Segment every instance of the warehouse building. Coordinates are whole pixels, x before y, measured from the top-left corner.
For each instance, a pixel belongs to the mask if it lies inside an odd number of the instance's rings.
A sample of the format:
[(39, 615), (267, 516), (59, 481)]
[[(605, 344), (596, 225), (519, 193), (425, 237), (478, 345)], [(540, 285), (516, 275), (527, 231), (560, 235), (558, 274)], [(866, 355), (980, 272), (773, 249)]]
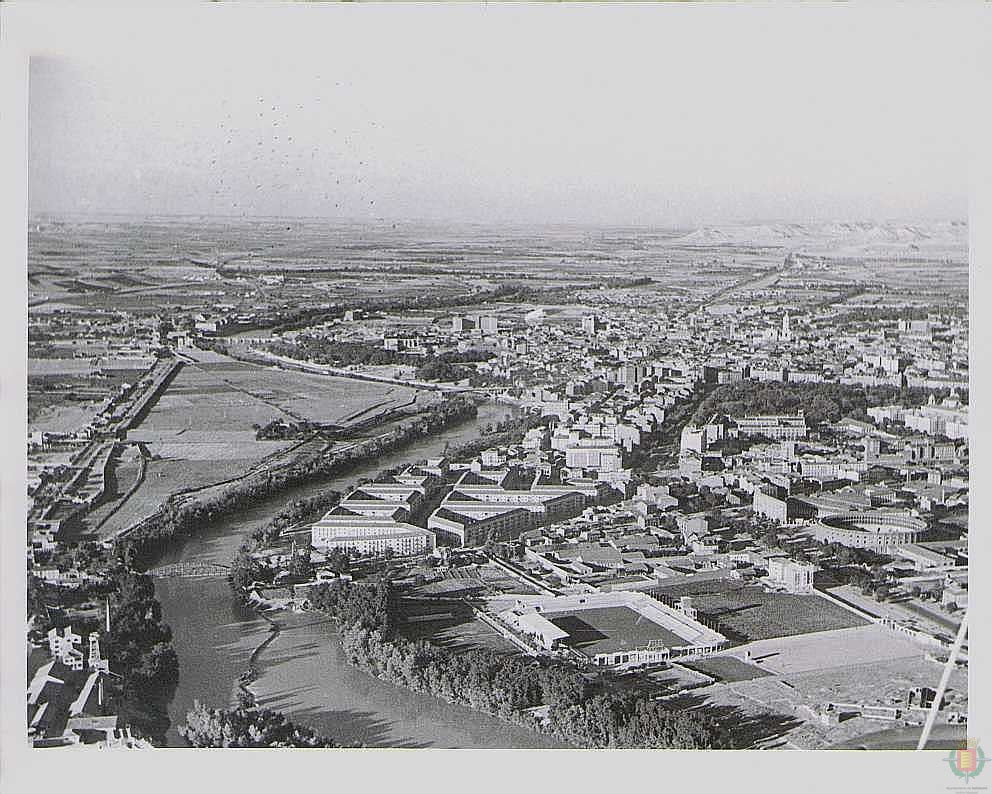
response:
[(311, 527), (311, 542), (314, 548), (326, 550), (337, 549), (356, 552), (362, 555), (381, 555), (389, 551), (400, 556), (407, 556), (430, 553), (435, 547), (435, 535), (428, 530), (387, 517), (367, 516), (355, 514), (348, 515), (339, 510), (326, 515)]

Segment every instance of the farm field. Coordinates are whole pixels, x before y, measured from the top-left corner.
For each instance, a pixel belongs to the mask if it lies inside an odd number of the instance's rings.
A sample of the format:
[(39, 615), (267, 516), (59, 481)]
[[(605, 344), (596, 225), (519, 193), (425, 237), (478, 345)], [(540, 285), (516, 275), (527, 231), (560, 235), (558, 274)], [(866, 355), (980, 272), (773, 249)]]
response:
[(68, 403), (49, 405), (38, 405), (38, 401), (30, 400), (30, 406), (33, 410), (28, 422), (27, 428), (29, 433), (40, 431), (55, 433), (71, 433), (83, 427), (93, 419), (100, 407), (100, 402)]
[(480, 578), (466, 576), (457, 578), (448, 578), (415, 587), (412, 593), (417, 596), (430, 597), (452, 597), (459, 598), (479, 594), (485, 591), (485, 585)]
[(128, 440), (145, 444), (150, 451), (164, 459), (212, 460), (255, 460), (282, 449), (286, 445), (277, 442), (256, 440), (254, 430), (184, 430), (138, 430), (129, 432)]
[(256, 440), (254, 427), (279, 419), (290, 421), (309, 420), (343, 424), (351, 420), (361, 420), (387, 408), (408, 402), (419, 394), (415, 390), (342, 378), (332, 378), (260, 367), (207, 351), (197, 351), (197, 362), (185, 364), (136, 429), (129, 431), (128, 439), (143, 444), (151, 457), (143, 483), (101, 527), (100, 535), (110, 534), (150, 516), (168, 496), (178, 491), (213, 484), (242, 475), (268, 457), (292, 447), (293, 441)]
[(29, 460), (29, 465), (34, 464), (41, 468), (47, 467), (66, 466), (71, 465), (72, 458), (79, 451), (75, 449), (69, 449), (67, 450), (40, 450), (32, 453)]
[(111, 467), (107, 483), (105, 500), (95, 508), (87, 513), (83, 520), (86, 527), (95, 528), (100, 521), (114, 512), (122, 497), (136, 482), (141, 469), (140, 452), (136, 446), (129, 446), (121, 450), (115, 458), (111, 460)]
[(501, 568), (492, 564), (486, 564), (479, 567), (476, 571), (477, 576), (496, 594), (506, 593), (532, 595), (538, 595), (538, 589), (507, 573)]
[(28, 376), (28, 412), (29, 430), (42, 430), (54, 432), (72, 431), (80, 428), (94, 418), (102, 402), (126, 382), (133, 383), (139, 376), (138, 371), (102, 370), (88, 373), (82, 371), (72, 374), (36, 374)]
[[(198, 362), (187, 366), (177, 379), (185, 375), (185, 369), (194, 368), (200, 374), (190, 377), (189, 387), (215, 396), (207, 399), (220, 403), (222, 399), (215, 395), (226, 394), (233, 400), (253, 401), (257, 406), (265, 406), (272, 414), (264, 422), (253, 419), (248, 422), (248, 428), (254, 421), (263, 424), (273, 418), (284, 418), (290, 421), (304, 419), (322, 423), (341, 424), (366, 419), (378, 412), (407, 405), (417, 400), (421, 405), (438, 398), (436, 394), (396, 385), (309, 373), (247, 363), (222, 355), (197, 351)], [(258, 407), (259, 415), (268, 415), (264, 408)]]
[(660, 589), (661, 594), (671, 597), (692, 596), (693, 605), (703, 617), (715, 621), (718, 630), (733, 641), (743, 642), (865, 625), (867, 621), (817, 595), (802, 595), (764, 591), (760, 586), (741, 584), (735, 581), (722, 579), (695, 583), (689, 582)]
[(253, 424), (265, 424), (277, 418), (293, 419), (275, 405), (268, 403), (246, 391), (233, 388), (221, 378), (206, 369), (207, 365), (188, 365), (182, 368), (137, 429), (141, 431), (170, 431), (189, 430), (222, 431), (238, 430), (251, 431)]
[(417, 595), (430, 596), (442, 596), (451, 595), (458, 596), (483, 592), (491, 597), (507, 594), (537, 595), (537, 589), (508, 574), (502, 569), (491, 563), (476, 565), (450, 570), (442, 579), (419, 586), (412, 591)]
[(104, 537), (138, 522), (154, 513), (171, 494), (181, 490), (217, 482), (240, 475), (248, 468), (250, 462), (242, 460), (223, 461), (217, 460), (196, 461), (177, 459), (175, 460), (149, 461), (143, 483), (100, 528), (100, 536)]

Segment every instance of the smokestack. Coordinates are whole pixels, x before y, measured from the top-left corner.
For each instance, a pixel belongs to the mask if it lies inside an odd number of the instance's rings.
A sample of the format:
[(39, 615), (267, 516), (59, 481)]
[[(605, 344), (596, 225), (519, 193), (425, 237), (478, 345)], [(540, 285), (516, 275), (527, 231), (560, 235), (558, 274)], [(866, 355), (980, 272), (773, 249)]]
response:
[(106, 609), (105, 613), (106, 621), (106, 631), (109, 636), (111, 629), (110, 615), (109, 596), (106, 596)]

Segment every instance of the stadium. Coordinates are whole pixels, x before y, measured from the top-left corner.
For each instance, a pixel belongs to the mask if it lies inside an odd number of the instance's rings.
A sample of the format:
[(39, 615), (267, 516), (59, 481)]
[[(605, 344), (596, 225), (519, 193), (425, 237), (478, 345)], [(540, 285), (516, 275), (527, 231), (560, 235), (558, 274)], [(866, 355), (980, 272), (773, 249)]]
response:
[(672, 608), (643, 593), (614, 592), (566, 596), (518, 598), (514, 606), (499, 613), (496, 618), (548, 651), (567, 648), (597, 665), (612, 666), (656, 663), (677, 657), (705, 655), (727, 643), (726, 637), (697, 621), (692, 611)]
[(826, 516), (812, 527), (812, 533), (816, 540), (823, 542), (834, 542), (847, 546), (882, 551), (917, 541), (926, 531), (926, 522), (904, 513), (885, 513), (881, 512), (863, 513), (852, 512)]

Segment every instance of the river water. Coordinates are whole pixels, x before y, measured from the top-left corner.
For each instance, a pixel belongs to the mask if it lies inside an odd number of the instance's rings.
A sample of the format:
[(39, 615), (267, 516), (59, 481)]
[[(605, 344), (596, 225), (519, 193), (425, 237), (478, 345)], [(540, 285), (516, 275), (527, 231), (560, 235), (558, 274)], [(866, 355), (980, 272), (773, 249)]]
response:
[[(547, 748), (564, 746), (552, 739), (507, 724), (495, 718), (382, 682), (348, 665), (328, 625), (316, 615), (279, 615), (275, 618), (286, 627), (262, 653), (257, 663), (261, 675), (251, 686), (260, 705), (285, 712), (289, 718), (312, 727), (342, 743), (398, 747)], [(180, 682), (168, 712), (171, 724), (166, 736), (168, 746), (184, 746), (175, 726), (182, 724), (195, 699), (217, 708), (234, 702), (237, 679), (246, 668), (251, 651), (269, 634), (269, 624), (234, 599), (225, 579), (156, 579), (156, 591), (165, 620), (173, 629), (173, 644), (180, 661)], [(247, 532), (265, 523), (291, 501), (328, 489), (343, 490), (360, 478), (373, 476), (383, 469), (442, 453), (445, 443), (457, 444), (477, 437), (479, 428), (512, 412), (510, 407), (489, 403), (480, 406), (477, 418), (349, 472), (346, 476), (296, 488), (215, 523), (177, 545), (161, 558), (161, 564), (195, 560), (228, 564)]]

